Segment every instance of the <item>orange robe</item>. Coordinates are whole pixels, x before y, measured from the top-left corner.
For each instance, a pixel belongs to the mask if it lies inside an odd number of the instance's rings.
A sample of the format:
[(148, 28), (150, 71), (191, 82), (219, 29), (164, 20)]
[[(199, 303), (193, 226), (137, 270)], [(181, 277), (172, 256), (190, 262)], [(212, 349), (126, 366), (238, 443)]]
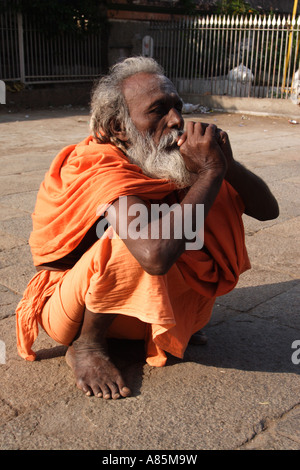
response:
[[(72, 269), (58, 272), (45, 270), (37, 273), (29, 283), (16, 312), (18, 353), (25, 359), (34, 361), (35, 357), (32, 346), (38, 334), (39, 323), (57, 341), (63, 344), (70, 344), (79, 330), (85, 306), (95, 312), (120, 314), (111, 329), (111, 336), (145, 339), (147, 362), (152, 365), (163, 366), (166, 361), (165, 351), (182, 358), (191, 335), (209, 321), (215, 298), (232, 290), (235, 286), (241, 273), (250, 267), (244, 240), (244, 231), (242, 219), (243, 203), (234, 189), (225, 180), (205, 221), (204, 238), (205, 250), (185, 251), (165, 276), (151, 276), (143, 270), (119, 238), (101, 238), (85, 253)], [(113, 145), (96, 143), (91, 136), (80, 143), (64, 148), (53, 161), (39, 190), (35, 210), (32, 216), (33, 228), (29, 241), (35, 266), (60, 259), (74, 250), (110, 204), (121, 196), (134, 195), (147, 202), (160, 201), (174, 193), (175, 188), (173, 184), (165, 180), (152, 179), (143, 174), (140, 168), (130, 163), (123, 153)]]

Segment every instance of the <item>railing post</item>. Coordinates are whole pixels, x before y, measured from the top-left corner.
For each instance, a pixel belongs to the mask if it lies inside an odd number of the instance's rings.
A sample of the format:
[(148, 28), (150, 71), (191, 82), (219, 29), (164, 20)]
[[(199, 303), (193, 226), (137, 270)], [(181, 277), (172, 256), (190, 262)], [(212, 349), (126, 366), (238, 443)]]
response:
[(24, 49), (24, 43), (23, 26), (23, 22), (22, 13), (18, 12), (17, 15), (18, 35), (19, 55), (20, 78), (21, 83), (25, 83), (25, 70)]
[[(289, 25), (290, 32), (289, 33), (288, 46), (287, 53), (285, 59), (284, 72), (282, 88), (282, 92), (284, 92), (286, 83), (287, 74), (290, 58), (292, 46), (293, 30), (293, 28), (295, 21), (296, 14), (297, 10), (298, 0), (294, 0), (294, 5), (293, 10), (291, 23)], [(288, 83), (287, 86), (287, 92), (286, 97), (288, 94)]]

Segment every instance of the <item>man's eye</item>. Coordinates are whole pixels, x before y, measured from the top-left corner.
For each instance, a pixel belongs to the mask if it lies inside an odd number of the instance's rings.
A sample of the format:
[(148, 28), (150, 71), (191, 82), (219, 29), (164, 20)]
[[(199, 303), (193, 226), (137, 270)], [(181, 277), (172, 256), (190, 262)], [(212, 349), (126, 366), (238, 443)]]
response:
[[(161, 116), (167, 115), (171, 108), (168, 106), (161, 104), (163, 105), (159, 105), (154, 108), (150, 110), (150, 114), (155, 114)], [(182, 112), (182, 108), (183, 108), (182, 102), (178, 102), (177, 104), (174, 104), (174, 110), (175, 109), (180, 113)], [(171, 106), (172, 108), (173, 106), (173, 105)]]
[(164, 112), (164, 111), (163, 107), (159, 106), (160, 107), (153, 108), (150, 112), (150, 113), (155, 114), (163, 114)]

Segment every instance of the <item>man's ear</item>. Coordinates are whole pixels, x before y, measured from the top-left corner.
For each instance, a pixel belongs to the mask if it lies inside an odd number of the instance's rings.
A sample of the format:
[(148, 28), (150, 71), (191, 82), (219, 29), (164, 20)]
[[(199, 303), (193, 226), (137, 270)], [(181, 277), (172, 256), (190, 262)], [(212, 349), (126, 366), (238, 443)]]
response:
[(110, 124), (110, 131), (112, 135), (116, 137), (120, 140), (124, 142), (127, 142), (129, 139), (127, 135), (127, 133), (123, 125), (118, 121), (113, 120)]

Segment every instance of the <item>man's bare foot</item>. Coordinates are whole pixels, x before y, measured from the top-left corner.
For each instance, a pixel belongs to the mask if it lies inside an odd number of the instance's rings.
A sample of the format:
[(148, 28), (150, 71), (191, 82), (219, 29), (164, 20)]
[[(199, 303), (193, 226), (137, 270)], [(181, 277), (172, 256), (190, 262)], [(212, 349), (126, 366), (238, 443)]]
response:
[(66, 354), (66, 362), (73, 370), (75, 377), (77, 387), (83, 391), (88, 396), (92, 395), (106, 399), (117, 399), (123, 397), (127, 397), (131, 395), (131, 391), (126, 385), (119, 371), (111, 362), (104, 351), (100, 346), (93, 347), (86, 345), (77, 344), (69, 347)]
[(192, 335), (189, 341), (189, 344), (196, 345), (206, 345), (208, 340), (206, 334), (201, 330), (199, 330), (199, 331)]

